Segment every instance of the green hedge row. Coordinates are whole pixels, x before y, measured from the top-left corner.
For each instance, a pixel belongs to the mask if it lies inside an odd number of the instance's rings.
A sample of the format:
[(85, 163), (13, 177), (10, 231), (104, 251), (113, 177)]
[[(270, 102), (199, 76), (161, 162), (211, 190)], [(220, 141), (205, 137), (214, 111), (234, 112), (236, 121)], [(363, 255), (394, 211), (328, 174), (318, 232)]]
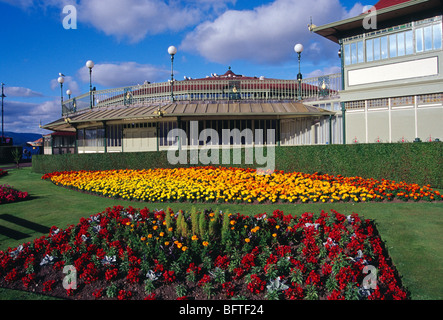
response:
[[(347, 176), (360, 176), (365, 178), (386, 179), (424, 185), (430, 184), (433, 188), (443, 188), (442, 174), (443, 170), (442, 156), (443, 148), (443, 142), (435, 142), (431, 143), (409, 143), (375, 144), (332, 145), (281, 147), (275, 147), (275, 169), (288, 172), (297, 171), (308, 173), (315, 172)], [(39, 173), (47, 173), (56, 171), (85, 170), (136, 169), (186, 167), (207, 164), (192, 162), (192, 152), (187, 156), (188, 163), (173, 165), (168, 161), (168, 151), (160, 152), (118, 153), (96, 154), (89, 154), (41, 155), (33, 157), (33, 171)], [(228, 164), (219, 164), (223, 166), (263, 168), (263, 162), (257, 162), (255, 152), (252, 164), (245, 163), (245, 154), (251, 150), (242, 148), (242, 159), (240, 164), (235, 164), (231, 149), (231, 160)], [(221, 149), (218, 153), (220, 163), (222, 158)], [(266, 147), (263, 160), (271, 160), (266, 158)]]

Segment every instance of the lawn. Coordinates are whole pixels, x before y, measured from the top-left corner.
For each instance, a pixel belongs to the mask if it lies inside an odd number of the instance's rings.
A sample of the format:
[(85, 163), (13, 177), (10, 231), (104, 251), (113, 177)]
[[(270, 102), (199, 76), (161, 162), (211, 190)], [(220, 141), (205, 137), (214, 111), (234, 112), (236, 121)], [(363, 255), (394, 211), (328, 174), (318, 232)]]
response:
[[(118, 205), (153, 209), (170, 207), (174, 210), (190, 210), (193, 206), (201, 210), (211, 207), (235, 213), (250, 214), (269, 212), (279, 209), (288, 214), (299, 215), (305, 212), (317, 212), (334, 209), (343, 214), (357, 213), (365, 218), (374, 220), (397, 269), (402, 276), (403, 283), (411, 293), (411, 298), (415, 300), (428, 299), (443, 299), (443, 280), (440, 280), (440, 275), (443, 270), (443, 254), (441, 229), (443, 231), (443, 203), (414, 202), (396, 203), (350, 203), (254, 205), (169, 203), (147, 203), (116, 200), (86, 194), (58, 187), (47, 181), (41, 180), (41, 174), (32, 173), (30, 168), (10, 170), (8, 175), (0, 179), (0, 185), (8, 184), (19, 190), (28, 192), (32, 197), (29, 201), (0, 205), (0, 250), (14, 247), (47, 233), (50, 227), (54, 225), (63, 228), (70, 224), (76, 224), (80, 219), (102, 211), (106, 208)], [(0, 299), (34, 299), (25, 293), (0, 289)]]

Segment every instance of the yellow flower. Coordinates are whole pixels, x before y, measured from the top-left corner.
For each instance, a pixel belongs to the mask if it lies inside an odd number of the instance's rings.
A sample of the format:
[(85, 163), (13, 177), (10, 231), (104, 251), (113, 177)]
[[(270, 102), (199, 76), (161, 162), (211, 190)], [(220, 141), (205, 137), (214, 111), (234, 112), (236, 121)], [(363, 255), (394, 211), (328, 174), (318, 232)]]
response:
[(281, 227), (278, 225), (276, 225), (276, 229), (279, 229)]
[(192, 239), (192, 241), (198, 240), (198, 237), (195, 235), (193, 235), (191, 239)]
[(167, 241), (163, 244), (165, 244), (165, 246), (169, 246), (170, 243)]
[(132, 223), (128, 221), (127, 223), (126, 221), (126, 226), (128, 226)]
[(154, 226), (153, 229), (153, 230), (157, 230), (158, 226)]
[(204, 245), (205, 247), (209, 245), (210, 244), (206, 241), (203, 241), (202, 245), (203, 243), (203, 247)]
[(246, 243), (249, 243), (250, 241), (249, 237), (248, 239), (247, 237), (245, 240)]
[(233, 225), (237, 222), (235, 220), (231, 220), (230, 223), (232, 225)]
[(189, 247), (184, 246), (181, 248), (184, 253), (188, 248)]
[(173, 230), (173, 228), (171, 227), (167, 229), (169, 230), (167, 231), (172, 232)]
[(147, 238), (143, 236), (139, 239), (141, 239), (141, 241), (145, 241), (146, 239)]
[(148, 237), (149, 239), (152, 238), (152, 234), (148, 234)]
[(159, 236), (160, 234), (160, 237), (162, 237), (164, 236), (164, 232), (160, 232)]
[(182, 243), (177, 243), (177, 246), (179, 249), (182, 248), (183, 244), (182, 246)]
[(276, 236), (277, 238), (277, 234), (275, 233), (271, 235), (275, 238)]

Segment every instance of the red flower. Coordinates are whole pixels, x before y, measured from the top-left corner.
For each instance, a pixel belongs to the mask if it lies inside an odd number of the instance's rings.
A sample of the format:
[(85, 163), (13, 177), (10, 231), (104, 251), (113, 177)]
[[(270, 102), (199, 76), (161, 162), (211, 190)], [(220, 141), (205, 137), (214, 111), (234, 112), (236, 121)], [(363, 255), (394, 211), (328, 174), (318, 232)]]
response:
[(49, 280), (43, 283), (43, 292), (51, 292), (53, 288), (54, 283), (55, 285), (55, 280)]
[(169, 271), (165, 271), (163, 275), (165, 282), (169, 283), (173, 283), (176, 280), (175, 271), (171, 270)]
[(224, 270), (226, 270), (229, 266), (229, 262), (230, 264), (229, 257), (228, 259), (227, 255), (221, 256), (219, 255), (216, 259), (214, 263), (215, 267), (218, 267)]
[(251, 280), (247, 286), (248, 290), (252, 293), (258, 294), (264, 291), (264, 290), (266, 286), (266, 281), (262, 280), (261, 279), (258, 275), (254, 274), (253, 273), (250, 277)]
[(132, 291), (120, 290), (117, 297), (119, 301), (120, 300), (127, 300), (131, 299), (132, 295)]
[(116, 278), (118, 273), (118, 269), (116, 268), (113, 268), (106, 270), (105, 275), (105, 279), (108, 281), (110, 281)]
[[(127, 275), (127, 280), (131, 283), (138, 283), (139, 281), (139, 277), (140, 269), (138, 268), (134, 268), (130, 269)], [(173, 282), (172, 280), (171, 282)]]
[(230, 282), (226, 282), (222, 284), (222, 288), (226, 291), (225, 292), (227, 298), (233, 297), (235, 292), (234, 291), (234, 285)]
[(156, 300), (156, 294), (154, 293), (152, 293), (150, 294), (143, 299), (145, 300)]
[(302, 300), (304, 296), (302, 287), (297, 284), (296, 283), (294, 288), (289, 288), (284, 292), (285, 294), (286, 299), (291, 300)]
[(103, 293), (103, 289), (97, 289), (93, 291), (92, 295), (97, 299), (101, 297), (102, 297)]

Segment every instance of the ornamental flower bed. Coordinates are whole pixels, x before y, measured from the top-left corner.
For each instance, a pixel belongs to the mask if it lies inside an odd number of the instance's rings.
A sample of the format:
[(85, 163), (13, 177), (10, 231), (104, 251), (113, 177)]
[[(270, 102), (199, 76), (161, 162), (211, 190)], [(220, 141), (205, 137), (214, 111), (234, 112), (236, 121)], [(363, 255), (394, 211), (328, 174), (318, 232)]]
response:
[(20, 201), (26, 200), (29, 198), (29, 194), (26, 192), (19, 191), (14, 189), (13, 187), (7, 185), (3, 185), (1, 186), (0, 187), (0, 204), (10, 203)]
[(199, 299), (230, 299), (234, 298), (255, 299), (408, 299), (407, 294), (400, 281), (373, 223), (354, 214), (346, 216), (333, 210), (317, 214), (305, 213), (298, 217), (287, 215), (277, 210), (270, 214), (251, 216), (215, 212), (211, 210), (186, 212), (125, 208), (119, 206), (107, 209), (63, 230), (53, 226), (48, 235), (0, 253), (0, 286), (72, 299)]
[(0, 170), (0, 177), (2, 177), (8, 174), (8, 171), (1, 169)]
[(253, 169), (203, 167), (189, 168), (134, 170), (87, 171), (69, 172), (56, 172), (44, 175), (41, 179), (50, 179), (54, 184), (108, 197), (151, 202), (166, 202), (175, 201), (233, 203), (270, 203), (287, 202), (294, 203), (317, 202), (349, 202), (384, 201), (441, 201), (443, 197), (438, 191), (432, 189), (428, 186), (422, 186), (386, 180), (365, 179), (360, 177), (349, 177), (313, 174), (306, 174), (297, 172), (287, 173), (280, 171), (267, 175), (260, 175)]

